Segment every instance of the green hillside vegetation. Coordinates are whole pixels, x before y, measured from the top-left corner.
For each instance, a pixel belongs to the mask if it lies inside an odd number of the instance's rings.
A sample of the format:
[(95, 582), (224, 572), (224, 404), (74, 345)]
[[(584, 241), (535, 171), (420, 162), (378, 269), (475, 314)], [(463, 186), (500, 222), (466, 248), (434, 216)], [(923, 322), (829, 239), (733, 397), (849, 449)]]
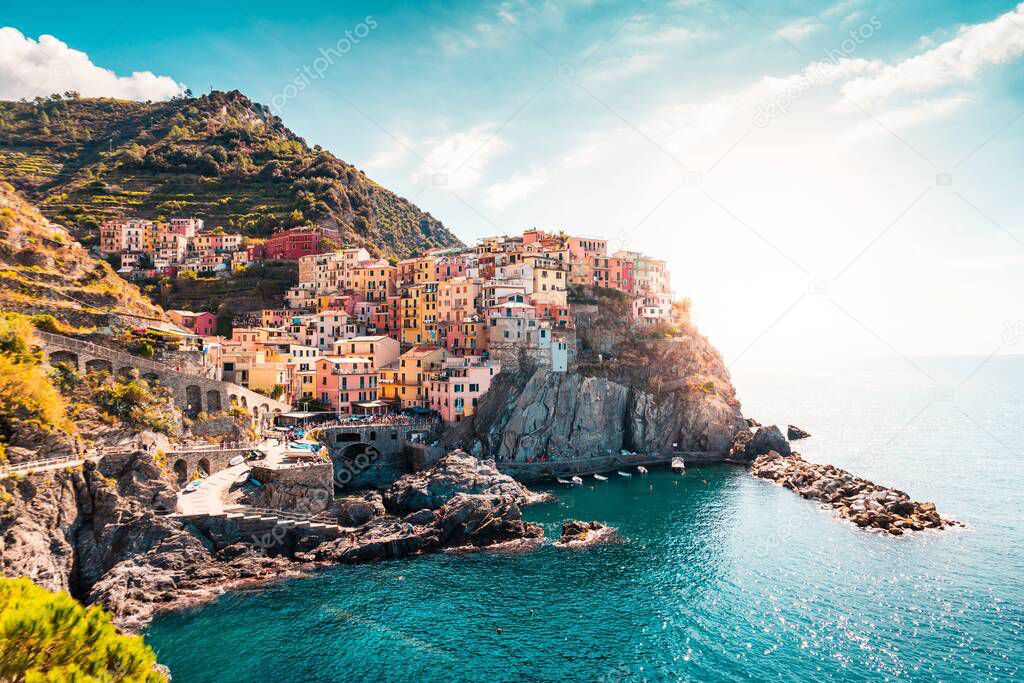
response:
[(74, 681), (80, 683), (96, 683), (108, 681), (158, 683), (167, 678), (155, 669), (156, 656), (140, 636), (127, 636), (118, 633), (111, 623), (109, 615), (99, 607), (84, 608), (66, 593), (52, 593), (35, 585), (27, 578), (12, 579), (0, 578), (0, 680), (33, 683)]
[(33, 319), (14, 313), (2, 313), (0, 317), (0, 461), (5, 460), (6, 445), (17, 432), (27, 429), (56, 430), (68, 431), (73, 427), (67, 416), (68, 405), (49, 377), (38, 354), (32, 352)]
[(75, 92), (27, 102), (0, 102), (0, 174), (21, 190), (49, 217), (73, 229), (85, 245), (98, 238), (96, 227), (106, 218), (130, 216), (157, 219), (192, 216), (203, 218), (208, 227), (220, 225), (252, 237), (265, 237), (280, 228), (317, 224), (340, 229), (344, 244), (366, 246), (374, 255), (403, 257), (433, 247), (459, 245), (459, 240), (436, 219), (368, 178), (359, 170), (318, 147), (311, 148), (266, 108), (234, 90), (155, 103), (79, 98)]

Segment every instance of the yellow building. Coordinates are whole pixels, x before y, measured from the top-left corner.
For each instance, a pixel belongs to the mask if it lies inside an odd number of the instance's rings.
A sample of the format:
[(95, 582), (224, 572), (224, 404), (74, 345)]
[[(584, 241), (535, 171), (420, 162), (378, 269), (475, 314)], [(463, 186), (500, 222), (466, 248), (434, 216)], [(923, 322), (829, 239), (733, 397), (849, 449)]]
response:
[(354, 267), (349, 272), (348, 283), (351, 290), (365, 301), (386, 301), (387, 297), (394, 295), (396, 286), (397, 269), (384, 261), (365, 261)]
[(382, 400), (390, 400), (399, 402), (401, 408), (428, 406), (427, 383), (442, 369), (446, 356), (446, 350), (435, 346), (417, 345), (401, 356), (397, 364), (380, 369), (378, 382), (379, 396)]
[(431, 282), (425, 284), (408, 287), (401, 300), (402, 342), (408, 344), (416, 344), (431, 343), (437, 341), (438, 324), (438, 284)]

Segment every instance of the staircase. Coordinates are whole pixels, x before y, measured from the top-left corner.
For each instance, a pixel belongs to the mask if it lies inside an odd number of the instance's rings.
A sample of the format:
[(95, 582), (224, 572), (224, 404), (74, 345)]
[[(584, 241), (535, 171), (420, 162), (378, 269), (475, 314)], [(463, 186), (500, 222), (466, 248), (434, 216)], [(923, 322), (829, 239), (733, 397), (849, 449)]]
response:
[(221, 520), (233, 522), (243, 534), (253, 536), (258, 542), (262, 539), (281, 539), (289, 530), (312, 535), (329, 540), (337, 538), (351, 530), (331, 521), (284, 511), (261, 508), (240, 507), (220, 513), (205, 515), (183, 516), (179, 519), (195, 521), (207, 521)]

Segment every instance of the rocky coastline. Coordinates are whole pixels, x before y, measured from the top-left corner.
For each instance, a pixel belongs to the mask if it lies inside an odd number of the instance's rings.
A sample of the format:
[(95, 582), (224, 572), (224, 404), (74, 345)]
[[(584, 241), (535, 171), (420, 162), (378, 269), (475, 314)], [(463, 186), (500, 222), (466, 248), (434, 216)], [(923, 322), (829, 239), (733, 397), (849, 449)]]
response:
[(170, 473), (149, 453), (109, 456), (80, 468), (37, 474), (1, 482), (5, 495), (0, 503), (0, 561), (5, 576), (26, 576), (50, 590), (66, 590), (86, 604), (101, 604), (111, 612), (118, 627), (128, 632), (139, 632), (158, 612), (189, 607), (210, 600), (228, 590), (295, 577), (327, 564), (375, 561), (444, 551), (525, 549), (543, 542), (543, 528), (523, 521), (521, 507), (549, 500), (549, 494), (535, 494), (487, 462), (456, 450), (427, 470), (405, 475), (383, 491), (368, 491), (334, 501), (325, 515), (333, 515), (343, 532), (332, 540), (293, 530), (256, 541), (231, 521), (178, 520), (165, 514), (173, 509), (176, 486)]
[(831, 465), (821, 465), (807, 462), (797, 453), (785, 456), (774, 451), (757, 457), (751, 464), (750, 470), (753, 475), (792, 490), (803, 497), (821, 502), (840, 517), (860, 527), (887, 533), (893, 536), (901, 536), (908, 532), (945, 529), (951, 527), (963, 527), (961, 523), (939, 514), (934, 503), (913, 501), (905, 492), (879, 485)]

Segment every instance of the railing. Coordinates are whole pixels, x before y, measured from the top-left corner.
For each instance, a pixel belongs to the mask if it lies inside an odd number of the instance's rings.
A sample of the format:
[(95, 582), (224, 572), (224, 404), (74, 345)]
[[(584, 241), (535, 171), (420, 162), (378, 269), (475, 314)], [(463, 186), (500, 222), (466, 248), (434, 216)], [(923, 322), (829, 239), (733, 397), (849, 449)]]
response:
[(334, 420), (326, 422), (318, 422), (307, 426), (310, 431), (317, 429), (334, 428), (370, 428), (393, 427), (408, 427), (435, 426), (441, 423), (440, 418), (420, 419), (407, 418), (400, 420), (349, 421), (347, 420)]
[(75, 466), (83, 464), (87, 460), (92, 458), (73, 456), (62, 456), (56, 458), (42, 459), (14, 464), (6, 464), (0, 465), (0, 476), (5, 476), (12, 473), (30, 473), (37, 470), (46, 469), (55, 466), (65, 464), (69, 466)]
[(173, 454), (208, 451), (235, 450), (253, 450), (258, 444), (247, 442), (239, 442), (235, 441), (221, 444), (198, 444), (194, 446), (183, 446), (167, 451), (168, 455)]

